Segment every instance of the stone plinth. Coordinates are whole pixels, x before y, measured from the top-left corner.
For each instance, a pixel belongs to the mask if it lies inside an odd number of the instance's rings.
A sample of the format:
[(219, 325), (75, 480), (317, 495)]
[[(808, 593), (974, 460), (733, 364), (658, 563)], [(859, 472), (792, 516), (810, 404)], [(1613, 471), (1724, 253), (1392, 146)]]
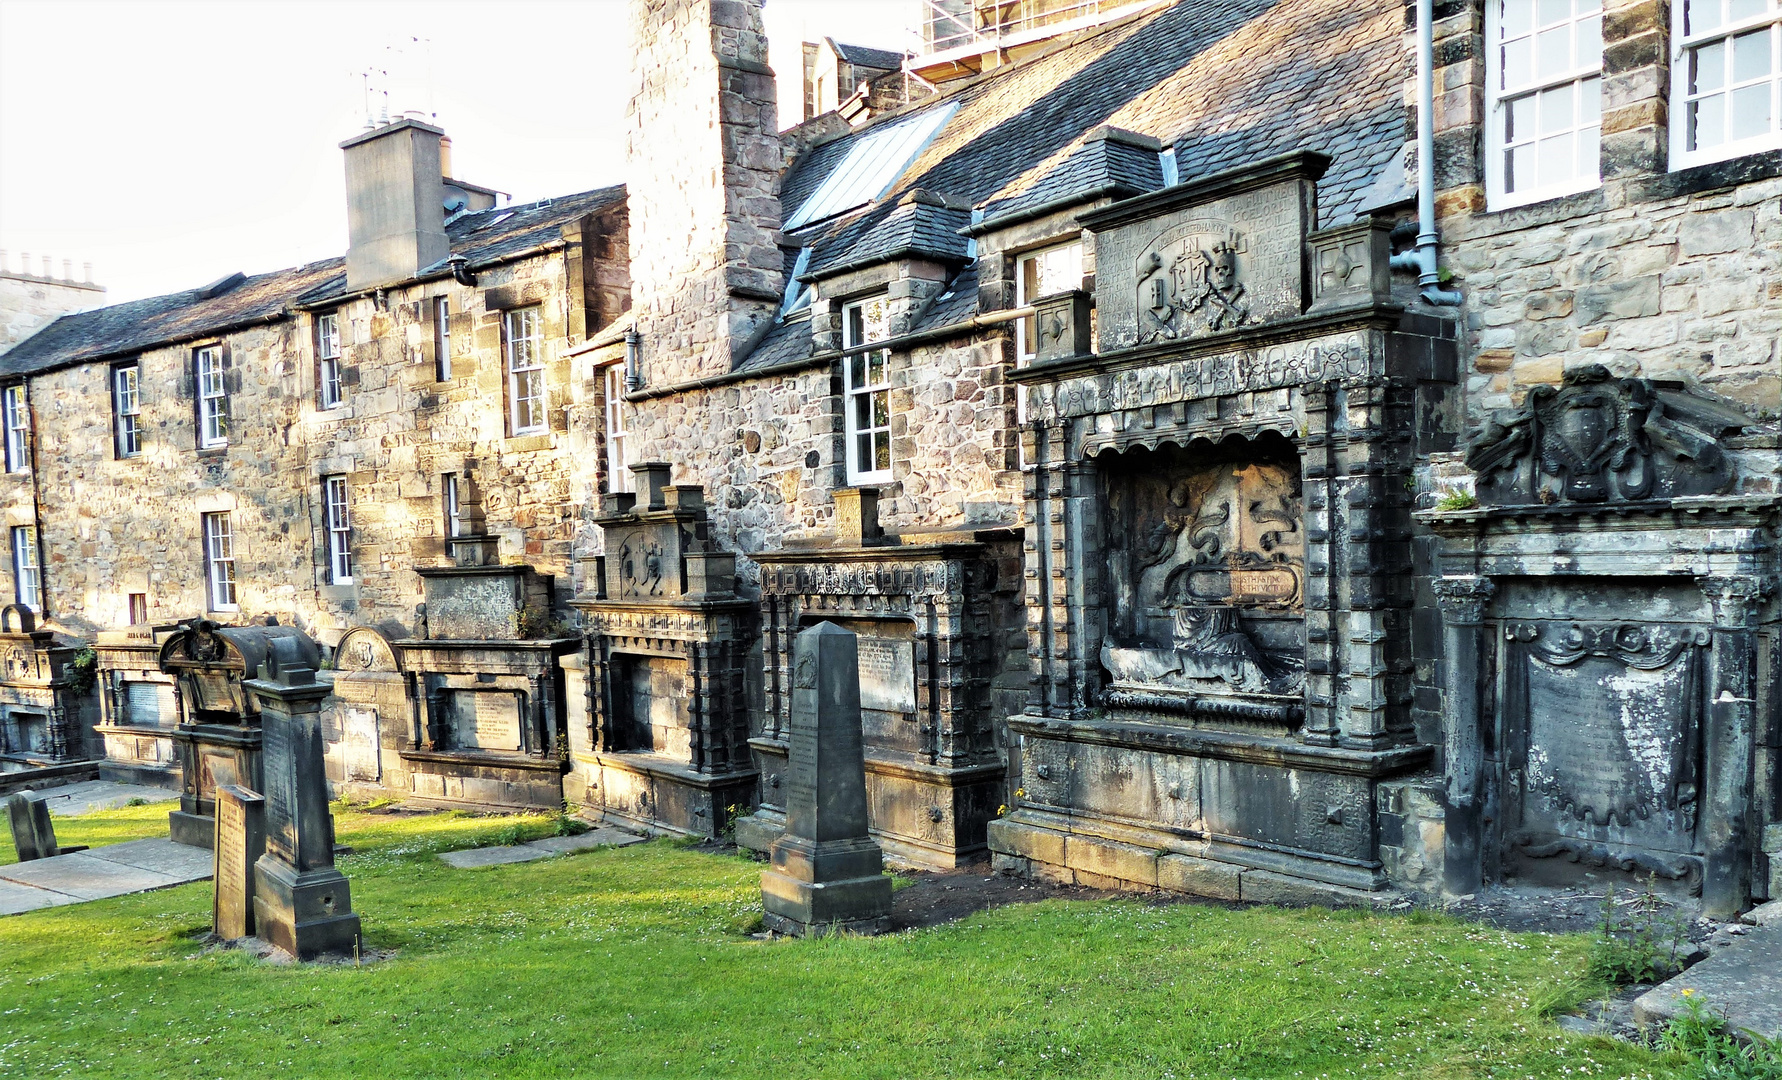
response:
[(763, 872), (762, 887), (766, 926), (778, 932), (807, 936), (837, 932), (878, 933), (888, 929), (892, 882), (883, 873), (881, 848), (868, 836), (866, 784), (861, 733), (859, 663), (855, 634), (829, 623), (822, 623), (799, 634), (796, 648), (786, 831), (771, 848), (772, 869)]
[(360, 942), (360, 918), (352, 912), (348, 879), (334, 866), (334, 838), (323, 759), (320, 706), (329, 692), (290, 644), (277, 642), (259, 677), (242, 685), (260, 701), (264, 742), (266, 852), (254, 864), (254, 908), (255, 935), (303, 960), (329, 953), (356, 953)]

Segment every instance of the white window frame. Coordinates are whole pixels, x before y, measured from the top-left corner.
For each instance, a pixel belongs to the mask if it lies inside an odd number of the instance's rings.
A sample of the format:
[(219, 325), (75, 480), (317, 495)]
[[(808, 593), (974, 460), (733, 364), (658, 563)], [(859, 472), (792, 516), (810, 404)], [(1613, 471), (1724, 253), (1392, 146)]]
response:
[(340, 407), (344, 402), (342, 382), (341, 355), (341, 345), (338, 314), (332, 313), (315, 317), (319, 402), (320, 408), (326, 410)]
[(115, 456), (119, 459), (135, 458), (142, 453), (142, 432), (140, 418), (140, 364), (132, 363), (115, 367), (112, 371), (114, 414), (114, 434)]
[(634, 477), (629, 468), (630, 433), (628, 429), (629, 405), (624, 401), (625, 385), (625, 371), (623, 363), (615, 363), (603, 368), (603, 383), (605, 406), (605, 428), (607, 464), (609, 476), (608, 491), (614, 493), (634, 491)]
[(203, 551), (205, 561), (208, 611), (239, 611), (231, 516), (227, 511), (205, 512), (201, 519)]
[[(1043, 296), (1082, 287), (1084, 245), (1080, 236), (1067, 241), (1020, 254), (1016, 258), (1015, 307), (1024, 307), (1032, 304)], [(1026, 367), (1036, 356), (1035, 322), (1032, 317), (1023, 317), (1016, 322), (1017, 367)], [(1034, 286), (1029, 285), (1029, 268), (1033, 268)], [(1069, 266), (1074, 251), (1075, 277)], [(1046, 266), (1053, 259), (1061, 260), (1062, 265)]]
[(222, 351), (219, 346), (206, 346), (194, 350), (194, 368), (198, 399), (198, 445), (201, 450), (228, 446), (229, 414), (228, 397)]
[[(1688, 34), (1691, 0), (1672, 0), (1672, 67), (1670, 115), (1670, 166), (1673, 170), (1721, 161), (1782, 147), (1782, 2), (1771, 0), (1765, 11), (1734, 21), (1728, 20), (1708, 31)], [(1767, 29), (1769, 37), (1770, 67), (1766, 78), (1769, 84), (1770, 131), (1735, 141), (1728, 140), (1704, 149), (1690, 149), (1690, 106), (1702, 96), (1720, 96), (1723, 102), (1723, 119), (1731, 116), (1733, 92), (1762, 85), (1766, 79), (1754, 79), (1737, 86), (1732, 81), (1733, 39)], [(1708, 95), (1691, 94), (1690, 69), (1693, 52), (1723, 42), (1727, 44), (1721, 87)], [(1722, 0), (1711, 0), (1725, 13), (1730, 13), (1731, 5)]]
[[(868, 347), (888, 338), (888, 300), (883, 294), (843, 305), (843, 406), (846, 478), (850, 486), (888, 482), (892, 478), (890, 430), (890, 350)], [(877, 467), (879, 445), (882, 439), (885, 452), (883, 467)], [(862, 439), (870, 446), (869, 454), (863, 454)], [(871, 461), (862, 461), (862, 456), (870, 456)], [(865, 408), (865, 424), (860, 413)]]
[(11, 529), (12, 558), (15, 586), (15, 599), (18, 604), (37, 612), (41, 611), (41, 570), (37, 547), (36, 529), (32, 526), (16, 526)]
[(449, 381), (453, 378), (451, 359), (451, 344), (449, 323), (450, 311), (449, 297), (442, 295), (433, 298), (434, 343), (435, 347), (435, 380), (441, 382)]
[(24, 384), (14, 384), (4, 388), (3, 405), (0, 409), (3, 413), (5, 442), (5, 468), (8, 473), (24, 472), (29, 466), (28, 432), (29, 428), (29, 413)]
[(461, 497), (459, 475), (455, 473), (442, 474), (441, 490), (442, 496), (442, 509), (446, 539), (462, 536)]
[(352, 584), (354, 571), (351, 547), (351, 525), (349, 489), (344, 474), (322, 477), (324, 520), (330, 584)]
[[(1504, 87), (1503, 0), (1486, 0), (1486, 172), (1488, 209), (1499, 210), (1592, 190), (1601, 184), (1600, 146), (1602, 49), (1595, 50), (1594, 61), (1537, 77), (1532, 75), (1540, 31), (1570, 24), (1575, 62), (1579, 27), (1594, 18), (1599, 42), (1602, 11), (1601, 0), (1593, 11), (1578, 11), (1578, 0), (1567, 20), (1545, 24), (1532, 23), (1529, 31), (1531, 76), (1526, 82)], [(1532, 98), (1538, 111), (1544, 97), (1570, 87), (1573, 123), (1567, 133), (1576, 154), (1578, 135), (1594, 126), (1598, 133), (1587, 167), (1580, 161), (1573, 176), (1563, 181), (1506, 190), (1510, 179), (1504, 158), (1509, 147), (1523, 143), (1505, 138), (1509, 107), (1521, 99)], [(1540, 0), (1530, 0), (1531, 20), (1538, 19)], [(1538, 156), (1541, 144), (1558, 135), (1532, 140)]]
[(519, 436), (543, 433), (548, 430), (548, 407), (542, 351), (541, 309), (535, 306), (507, 310), (503, 315), (503, 344), (507, 374), (510, 435)]

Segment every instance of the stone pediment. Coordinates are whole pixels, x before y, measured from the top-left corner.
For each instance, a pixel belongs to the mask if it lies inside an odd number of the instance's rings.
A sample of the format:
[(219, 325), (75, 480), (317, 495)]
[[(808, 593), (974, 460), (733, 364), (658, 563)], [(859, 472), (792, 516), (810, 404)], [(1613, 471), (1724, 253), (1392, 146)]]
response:
[(1478, 496), (1484, 504), (1509, 506), (1569, 503), (1642, 502), (1725, 493), (1737, 478), (1724, 441), (1751, 423), (1748, 417), (1734, 407), (1674, 383), (1616, 377), (1599, 364), (1568, 371), (1561, 387), (1543, 386), (1531, 390), (1522, 408), (1492, 414), (1468, 442), (1465, 461), (1476, 472)]
[(347, 631), (336, 647), (335, 664), (337, 670), (345, 672), (395, 672), (400, 670), (400, 661), (388, 638), (381, 632), (369, 626), (360, 626)]
[(1319, 154), (1300, 151), (1116, 203), (1079, 218), (1095, 232), (1100, 350), (1105, 353), (1125, 348), (1192, 339), (1300, 315), (1306, 310), (1306, 240), (1315, 223), (1315, 182), (1330, 160)]

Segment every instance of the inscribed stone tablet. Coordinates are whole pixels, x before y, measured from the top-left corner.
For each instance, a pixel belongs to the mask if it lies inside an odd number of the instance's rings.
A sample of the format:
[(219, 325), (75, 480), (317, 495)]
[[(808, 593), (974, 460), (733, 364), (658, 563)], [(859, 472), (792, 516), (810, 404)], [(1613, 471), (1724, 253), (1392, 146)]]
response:
[(913, 642), (860, 636), (858, 640), (861, 709), (904, 714), (916, 712)]
[(258, 794), (234, 785), (224, 785), (218, 788), (213, 870), (214, 892), (213, 912), (215, 933), (225, 940), (253, 934), (254, 865), (265, 849), (263, 821), (264, 799)]

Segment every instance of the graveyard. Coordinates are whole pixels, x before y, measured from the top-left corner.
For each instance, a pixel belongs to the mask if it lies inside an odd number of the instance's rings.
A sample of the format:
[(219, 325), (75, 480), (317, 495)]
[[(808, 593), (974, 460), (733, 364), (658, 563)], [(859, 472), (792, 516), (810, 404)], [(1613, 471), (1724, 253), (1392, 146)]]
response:
[[(334, 803), (336, 826), (369, 960), (285, 965), (210, 944), (212, 886), (201, 883), (0, 919), (0, 1012), (7, 1017), (0, 1076), (950, 1076), (1685, 1076), (1685, 1059), (1560, 1030), (1553, 1014), (1604, 990), (1586, 978), (1586, 936), (1505, 933), (1421, 910), (1384, 914), (1106, 898), (1011, 904), (950, 923), (878, 936), (761, 939), (761, 862), (670, 839), (471, 871), (452, 869), (437, 853), (556, 832), (554, 816), (392, 812)], [(56, 820), (62, 842), (101, 845), (166, 833), (166, 802)]]

